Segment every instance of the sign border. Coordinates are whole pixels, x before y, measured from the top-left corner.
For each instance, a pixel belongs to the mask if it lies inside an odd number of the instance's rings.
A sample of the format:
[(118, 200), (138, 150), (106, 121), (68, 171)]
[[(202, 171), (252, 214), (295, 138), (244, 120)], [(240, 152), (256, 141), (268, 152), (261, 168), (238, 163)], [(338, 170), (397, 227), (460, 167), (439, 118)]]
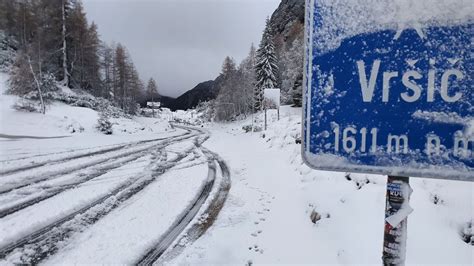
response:
[(433, 165), (433, 168), (421, 168), (418, 170), (412, 170), (403, 166), (392, 166), (394, 167), (384, 166), (354, 165), (352, 167), (346, 166), (339, 167), (316, 165), (311, 162), (308, 157), (312, 155), (310, 152), (310, 144), (309, 140), (311, 136), (310, 127), (309, 128), (310, 121), (311, 105), (310, 105), (313, 67), (312, 63), (313, 53), (314, 14), (313, 9), (316, 0), (305, 0), (305, 9), (304, 54), (303, 92), (302, 117), (302, 123), (301, 136), (302, 140), (301, 147), (301, 154), (303, 162), (312, 169), (326, 171), (347, 172), (365, 174), (396, 176), (405, 176), (426, 178), (448, 180), (474, 182), (474, 172), (458, 171), (450, 169), (444, 174), (439, 174), (443, 172), (443, 166)]

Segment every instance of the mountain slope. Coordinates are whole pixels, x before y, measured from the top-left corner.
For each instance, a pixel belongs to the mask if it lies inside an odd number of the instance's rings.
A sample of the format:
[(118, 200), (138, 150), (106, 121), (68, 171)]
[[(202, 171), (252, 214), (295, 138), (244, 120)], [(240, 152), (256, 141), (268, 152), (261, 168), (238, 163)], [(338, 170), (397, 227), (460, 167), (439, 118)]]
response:
[(219, 85), (220, 77), (216, 78), (218, 79), (206, 81), (198, 84), (192, 89), (186, 92), (174, 100), (168, 99), (164, 102), (162, 102), (163, 107), (167, 107), (174, 111), (175, 110), (185, 110), (193, 108), (197, 106), (201, 102), (212, 100), (216, 98), (219, 92)]

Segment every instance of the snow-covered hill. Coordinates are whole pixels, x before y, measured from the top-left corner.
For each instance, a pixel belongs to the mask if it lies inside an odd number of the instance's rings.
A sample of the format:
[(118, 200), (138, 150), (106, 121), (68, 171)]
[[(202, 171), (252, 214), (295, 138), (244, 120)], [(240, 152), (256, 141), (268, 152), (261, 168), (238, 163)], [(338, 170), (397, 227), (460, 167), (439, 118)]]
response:
[[(103, 135), (96, 128), (99, 113), (89, 108), (73, 106), (57, 101), (53, 101), (48, 107), (45, 115), (38, 113), (17, 111), (12, 106), (19, 101), (19, 97), (12, 95), (5, 94), (8, 88), (8, 75), (4, 73), (0, 73), (0, 134), (11, 135), (45, 137), (84, 135)], [(167, 117), (162, 119), (155, 119), (140, 117), (134, 117), (130, 118), (120, 117), (114, 118), (110, 118), (113, 125), (113, 131), (115, 135), (146, 134), (158, 133), (167, 130)], [(68, 96), (78, 96), (75, 92), (67, 88), (61, 88), (61, 95)]]

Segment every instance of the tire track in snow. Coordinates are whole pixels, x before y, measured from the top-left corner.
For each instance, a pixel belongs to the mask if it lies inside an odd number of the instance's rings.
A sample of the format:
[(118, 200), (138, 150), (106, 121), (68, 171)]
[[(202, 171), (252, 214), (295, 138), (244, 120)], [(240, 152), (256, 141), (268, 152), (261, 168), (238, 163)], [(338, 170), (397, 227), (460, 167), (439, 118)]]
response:
[[(116, 151), (118, 149), (111, 150), (104, 152), (98, 153), (94, 152), (89, 156), (81, 156), (80, 158), (88, 157), (92, 159), (92, 161), (86, 162), (79, 165), (60, 170), (53, 171), (49, 172), (42, 176), (38, 176), (38, 174), (34, 173), (29, 176), (23, 177), (24, 181), (23, 182), (15, 183), (10, 185), (4, 184), (0, 190), (0, 195), (11, 192), (14, 190), (26, 187), (32, 185), (40, 183), (58, 177), (75, 172), (95, 167), (99, 164), (110, 162), (114, 160), (118, 160), (124, 157), (133, 155), (139, 152), (144, 152), (149, 149), (154, 147), (154, 145), (150, 146), (146, 146), (140, 149), (133, 150), (138, 144), (128, 144), (126, 145), (119, 148), (121, 149), (125, 149), (125, 151), (116, 155), (96, 160), (94, 160), (93, 156), (101, 155), (105, 155), (108, 153)], [(173, 137), (178, 140), (181, 139), (185, 139), (193, 136), (189, 130), (185, 134)], [(70, 161), (76, 159), (80, 159), (76, 156), (72, 156), (65, 161), (63, 160), (54, 163), (57, 164)], [(152, 140), (149, 140), (140, 144), (151, 142), (162, 141), (166, 144), (166, 140), (160, 139), (156, 139)], [(23, 172), (24, 171), (30, 170), (29, 166), (24, 168)], [(45, 166), (55, 165), (49, 163)]]
[[(0, 177), (13, 174), (22, 172), (34, 169), (44, 166), (50, 166), (54, 164), (62, 163), (77, 159), (99, 155), (101, 155), (116, 151), (127, 148), (133, 147), (137, 145), (144, 144), (152, 142), (161, 141), (169, 139), (169, 137), (164, 137), (162, 138), (131, 142), (108, 148), (102, 149), (96, 151), (83, 153), (71, 156), (68, 156), (61, 158), (51, 160), (47, 160), (40, 162), (31, 164), (27, 166), (23, 166), (11, 168), (5, 168), (2, 170), (0, 170)], [(181, 135), (175, 136), (176, 137), (184, 136), (192, 133), (188, 130), (187, 132)], [(1, 162), (9, 162), (7, 160)], [(26, 159), (25, 157), (21, 159)], [(16, 158), (12, 160), (17, 160)]]
[[(119, 206), (134, 195), (141, 191), (164, 173), (186, 157), (191, 150), (187, 150), (169, 161), (161, 163), (156, 163), (154, 168), (149, 176), (136, 176), (112, 191), (77, 211), (65, 216), (54, 222), (25, 236), (15, 240), (7, 244), (0, 248), (0, 259), (4, 259), (9, 255), (17, 256), (20, 254), (23, 263), (32, 264), (36, 264), (57, 251), (62, 242), (67, 240), (73, 234), (84, 229), (93, 224)], [(167, 143), (170, 145), (183, 140), (195, 137), (193, 133), (185, 138), (172, 139)]]
[[(139, 265), (151, 265), (160, 259), (170, 248), (173, 244), (182, 234), (188, 226), (192, 224), (191, 228), (189, 228), (185, 234), (191, 238), (189, 240), (194, 241), (202, 235), (213, 222), (223, 205), (227, 197), (228, 192), (230, 188), (230, 172), (226, 163), (218, 155), (203, 147), (201, 147), (201, 143), (208, 139), (207, 133), (201, 141), (197, 140), (195, 144), (203, 153), (207, 157), (209, 170), (206, 184), (201, 189), (199, 194), (183, 213), (177, 218), (172, 227), (170, 227), (151, 249), (147, 251), (145, 255), (136, 263)], [(198, 222), (191, 224), (207, 201), (214, 188), (216, 188), (216, 193), (209, 203), (203, 214), (208, 216), (207, 220), (205, 224)], [(216, 186), (217, 163), (223, 176), (220, 184)], [(183, 249), (176, 244), (173, 248), (174, 253), (178, 253)], [(201, 134), (205, 134), (204, 131), (197, 129)]]
[[(98, 168), (93, 168), (94, 172), (80, 176), (80, 179), (74, 182), (61, 185), (49, 188), (43, 193), (37, 196), (32, 198), (4, 208), (0, 208), (0, 218), (3, 218), (18, 211), (22, 210), (33, 205), (62, 193), (71, 189), (77, 188), (80, 185), (103, 175), (110, 171), (121, 167), (126, 164), (134, 161), (146, 154), (146, 152), (142, 152), (137, 155), (129, 156), (125, 158), (121, 158), (117, 160), (113, 160), (112, 164), (108, 161), (106, 165)], [(160, 145), (155, 148), (161, 148), (166, 145)]]

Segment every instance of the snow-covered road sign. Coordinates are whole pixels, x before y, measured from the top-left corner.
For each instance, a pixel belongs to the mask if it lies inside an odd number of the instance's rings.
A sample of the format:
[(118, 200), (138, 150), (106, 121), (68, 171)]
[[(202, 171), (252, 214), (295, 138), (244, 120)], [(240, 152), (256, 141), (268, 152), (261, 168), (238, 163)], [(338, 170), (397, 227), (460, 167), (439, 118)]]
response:
[(474, 6), (471, 0), (383, 0), (375, 1), (365, 0), (343, 1), (307, 0), (306, 17), (305, 74), (303, 136), (303, 157), (307, 164), (316, 169), (407, 176), (425, 177), (474, 181), (474, 110), (473, 78), (474, 66), (472, 41), (474, 37)]
[(280, 89), (264, 89), (264, 104), (265, 108), (270, 109), (278, 109), (280, 106)]

